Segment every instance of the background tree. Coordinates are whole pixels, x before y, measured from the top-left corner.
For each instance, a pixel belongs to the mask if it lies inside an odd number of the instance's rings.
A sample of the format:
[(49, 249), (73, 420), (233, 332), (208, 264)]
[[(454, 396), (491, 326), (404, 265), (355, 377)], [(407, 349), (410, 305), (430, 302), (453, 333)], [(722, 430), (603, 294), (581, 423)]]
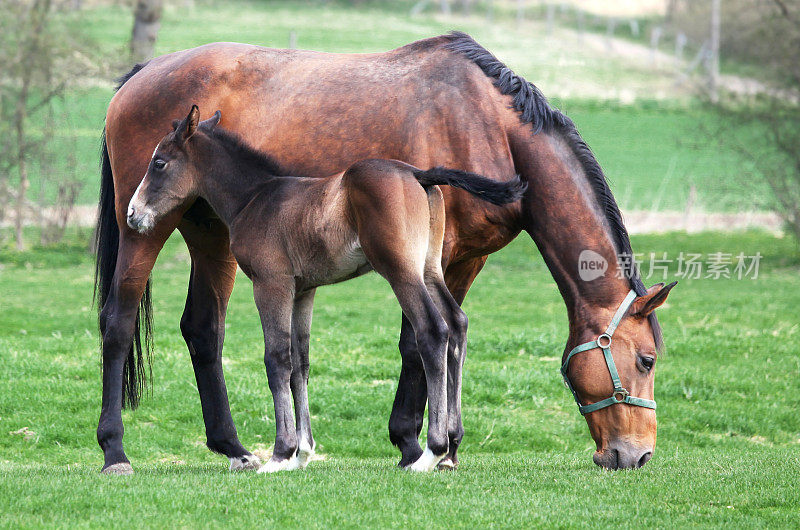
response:
[[(784, 219), (788, 230), (800, 241), (800, 0), (727, 0), (720, 5), (719, 49), (721, 57), (745, 69), (762, 83), (755, 92), (723, 93), (715, 100), (713, 92), (704, 92), (703, 96), (718, 112), (719, 122), (705, 126), (714, 141), (732, 147), (742, 155), (743, 162), (737, 174), (731, 176), (743, 193), (751, 193), (754, 206), (774, 210)], [(673, 8), (674, 25), (697, 43), (708, 38), (714, 4), (713, 0), (695, 1), (682, 0)]]
[(723, 121), (735, 124), (747, 124), (754, 134), (743, 139), (734, 139), (736, 147), (755, 169), (751, 172), (743, 172), (745, 178), (765, 181), (770, 190), (769, 204), (785, 221), (789, 229), (800, 242), (800, 2), (783, 0), (764, 0), (745, 2), (739, 0), (739, 4), (740, 10), (730, 11), (729, 16), (736, 35), (723, 31), (723, 47), (736, 57), (758, 66), (767, 88), (754, 97), (727, 97), (717, 105), (723, 116)]
[(131, 41), (131, 54), (135, 62), (143, 62), (152, 58), (163, 11), (163, 0), (137, 0), (134, 11), (134, 22)]
[[(28, 223), (38, 223), (41, 228), (41, 242), (47, 242), (59, 239), (74, 204), (79, 187), (76, 171), (77, 162), (68, 155), (59, 165), (60, 171), (56, 174), (52, 162), (58, 141), (69, 141), (69, 131), (62, 127), (56, 136), (54, 101), (63, 95), (68, 84), (82, 75), (91, 74), (86, 65), (92, 63), (81, 51), (89, 48), (82, 43), (76, 28), (56, 19), (55, 12), (60, 5), (52, 0), (3, 0), (0, 4), (0, 63), (4, 66), (0, 74), (0, 222), (11, 217), (16, 249), (25, 249), (24, 226)], [(31, 171), (38, 168), (39, 201), (30, 198)], [(55, 190), (55, 197), (48, 197), (43, 191), (50, 186)]]

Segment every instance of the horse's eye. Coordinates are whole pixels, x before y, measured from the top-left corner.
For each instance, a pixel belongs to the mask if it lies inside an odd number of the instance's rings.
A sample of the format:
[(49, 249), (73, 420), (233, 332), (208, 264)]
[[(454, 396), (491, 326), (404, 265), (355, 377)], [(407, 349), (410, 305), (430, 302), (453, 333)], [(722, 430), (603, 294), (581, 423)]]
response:
[(640, 363), (647, 372), (651, 371), (655, 363), (655, 358), (650, 356), (639, 356)]
[(167, 163), (164, 160), (159, 158), (154, 160), (154, 168), (161, 170), (165, 167)]

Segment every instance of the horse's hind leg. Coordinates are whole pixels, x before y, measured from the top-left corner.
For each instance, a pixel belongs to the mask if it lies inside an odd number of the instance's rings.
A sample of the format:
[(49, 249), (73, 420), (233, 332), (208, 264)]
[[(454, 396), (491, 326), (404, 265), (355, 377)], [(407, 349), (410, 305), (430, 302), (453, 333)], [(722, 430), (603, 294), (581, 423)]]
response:
[(310, 366), (309, 359), (309, 342), (315, 290), (311, 290), (300, 295), (295, 299), (292, 317), (292, 373), (290, 383), (294, 404), (298, 446), (297, 455), (300, 467), (305, 468), (314, 453), (315, 445), (311, 429), (307, 386)]
[(219, 220), (208, 220), (200, 224), (184, 219), (179, 228), (189, 248), (192, 260), (189, 288), (185, 307), (181, 322), (181, 330), (190, 353), (200, 399), (207, 439), (206, 444), (210, 450), (228, 457), (231, 470), (259, 469), (261, 461), (244, 448), (239, 440), (231, 414), (222, 365), (222, 353), (227, 305), (234, 283), (237, 265), (229, 250), (228, 231)]

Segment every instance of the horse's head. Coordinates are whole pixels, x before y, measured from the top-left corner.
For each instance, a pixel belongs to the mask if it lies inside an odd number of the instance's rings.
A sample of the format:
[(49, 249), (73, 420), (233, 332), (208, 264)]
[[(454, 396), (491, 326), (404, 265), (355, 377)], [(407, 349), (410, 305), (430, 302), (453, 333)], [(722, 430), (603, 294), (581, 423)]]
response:
[(649, 317), (654, 310), (664, 303), (673, 285), (656, 284), (644, 296), (637, 296), (632, 291), (618, 306), (592, 311), (593, 315), (584, 319), (588, 324), (569, 341), (561, 370), (567, 383), (571, 388), (582, 413), (585, 417), (597, 448), (592, 459), (596, 464), (608, 469), (635, 468), (643, 466), (651, 457), (655, 446), (657, 424), (654, 397), (654, 374), (657, 352), (653, 329)]
[(220, 117), (219, 111), (206, 121), (199, 122), (199, 109), (194, 105), (185, 119), (173, 121), (173, 131), (167, 134), (158, 144), (152, 156), (145, 175), (131, 199), (127, 212), (127, 222), (130, 227), (140, 232), (149, 232), (161, 217), (177, 208), (190, 206), (198, 195), (198, 168), (195, 159), (192, 155), (193, 140), (198, 130), (210, 131), (218, 124)]

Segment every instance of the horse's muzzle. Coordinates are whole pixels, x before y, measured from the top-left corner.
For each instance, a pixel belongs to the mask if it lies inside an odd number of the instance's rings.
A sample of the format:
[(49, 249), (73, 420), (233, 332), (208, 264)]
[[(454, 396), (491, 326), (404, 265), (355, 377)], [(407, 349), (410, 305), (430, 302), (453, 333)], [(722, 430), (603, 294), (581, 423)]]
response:
[(593, 456), (594, 463), (604, 468), (612, 470), (623, 469), (634, 469), (642, 467), (651, 459), (653, 451), (653, 447), (643, 447), (621, 442), (611, 442), (608, 447), (600, 451), (595, 452)]

